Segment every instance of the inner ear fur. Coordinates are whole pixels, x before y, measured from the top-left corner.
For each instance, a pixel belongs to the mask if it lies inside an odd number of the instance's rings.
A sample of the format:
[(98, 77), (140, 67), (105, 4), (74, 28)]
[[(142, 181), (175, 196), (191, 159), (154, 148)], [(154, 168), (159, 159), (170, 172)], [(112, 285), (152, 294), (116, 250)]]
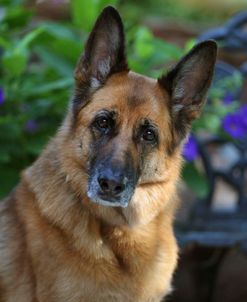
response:
[(214, 69), (217, 53), (217, 45), (214, 41), (208, 40), (196, 45), (192, 50), (179, 61), (177, 65), (173, 68), (165, 75), (158, 79), (158, 84), (170, 94), (170, 108), (172, 119), (173, 128), (174, 144), (177, 145), (185, 138), (191, 126), (192, 121), (200, 115), (202, 107), (205, 102), (208, 90), (212, 80)]

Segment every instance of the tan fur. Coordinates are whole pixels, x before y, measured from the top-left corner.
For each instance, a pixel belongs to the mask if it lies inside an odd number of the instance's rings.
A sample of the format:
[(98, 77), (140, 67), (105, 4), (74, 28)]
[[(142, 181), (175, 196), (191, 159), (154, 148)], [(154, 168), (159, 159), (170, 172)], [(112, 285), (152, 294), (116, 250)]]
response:
[[(40, 301), (53, 302), (105, 302), (115, 301), (124, 302), (159, 302), (171, 289), (171, 280), (177, 259), (177, 248), (172, 229), (172, 223), (177, 201), (175, 185), (179, 176), (181, 161), (179, 150), (170, 155), (165, 152), (171, 140), (170, 117), (166, 102), (169, 97), (157, 86), (157, 81), (129, 72), (124, 72), (112, 76), (103, 88), (95, 93), (90, 103), (80, 112), (75, 126), (70, 112), (54, 138), (33, 165), (23, 172), (21, 181), (11, 196), (1, 203), (0, 220), (0, 289), (0, 301), (9, 302)], [(98, 109), (117, 107), (125, 118), (122, 121), (121, 133), (117, 137), (116, 145), (119, 149), (119, 155), (126, 144), (130, 144), (132, 124), (141, 116), (149, 116), (163, 129), (159, 148), (150, 157), (138, 184), (129, 206), (123, 209), (101, 206), (90, 201), (86, 194), (88, 176), (86, 171), (90, 140), (87, 128), (94, 114)], [(137, 99), (135, 104), (130, 102), (126, 107), (126, 101), (134, 93)]]

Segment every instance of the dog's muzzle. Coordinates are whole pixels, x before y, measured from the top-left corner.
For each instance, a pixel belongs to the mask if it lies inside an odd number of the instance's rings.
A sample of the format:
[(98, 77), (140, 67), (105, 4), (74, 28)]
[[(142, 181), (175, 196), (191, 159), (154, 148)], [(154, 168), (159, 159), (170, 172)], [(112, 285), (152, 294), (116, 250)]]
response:
[(103, 164), (91, 172), (91, 176), (89, 180), (88, 191), (88, 196), (91, 200), (95, 202), (106, 206), (121, 207), (127, 207), (132, 196), (134, 192), (134, 182), (129, 175), (128, 171), (120, 167), (107, 167)]

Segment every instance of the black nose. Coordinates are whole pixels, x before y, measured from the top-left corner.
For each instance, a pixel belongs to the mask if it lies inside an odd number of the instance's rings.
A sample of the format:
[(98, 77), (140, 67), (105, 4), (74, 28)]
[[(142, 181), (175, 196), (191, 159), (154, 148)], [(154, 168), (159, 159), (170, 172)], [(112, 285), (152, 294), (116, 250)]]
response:
[(102, 175), (98, 177), (98, 180), (99, 186), (101, 190), (101, 194), (103, 194), (105, 198), (114, 198), (119, 196), (124, 190), (126, 185), (125, 182), (124, 177), (121, 175), (106, 175), (110, 173), (106, 173), (105, 175)]

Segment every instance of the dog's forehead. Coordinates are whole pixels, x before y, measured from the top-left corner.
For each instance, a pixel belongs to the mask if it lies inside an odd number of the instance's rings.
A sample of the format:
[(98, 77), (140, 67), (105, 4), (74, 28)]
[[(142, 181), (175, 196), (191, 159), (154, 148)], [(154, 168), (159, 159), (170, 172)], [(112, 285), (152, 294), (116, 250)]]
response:
[(132, 71), (127, 71), (129, 72), (124, 72), (115, 74), (112, 76), (110, 78), (108, 82), (111, 84), (112, 83), (117, 86), (120, 85), (126, 86), (127, 85), (129, 87), (134, 86), (137, 88), (141, 85), (145, 85), (147, 89), (152, 89), (156, 86), (157, 82), (158, 81), (154, 79), (140, 74), (136, 73)]
[(128, 108), (130, 111), (135, 110), (142, 111), (145, 115), (145, 111), (151, 114), (155, 115), (159, 115), (163, 112), (167, 110), (168, 95), (164, 90), (159, 87), (157, 80), (135, 73), (131, 71), (129, 72), (125, 72), (112, 75), (106, 83), (106, 85), (95, 94), (94, 99), (98, 100), (102, 100), (102, 102), (98, 102), (98, 106), (102, 105), (111, 107), (114, 106), (119, 107), (120, 110), (124, 110)]
[(116, 74), (111, 77), (107, 83), (108, 87), (111, 86), (111, 87), (116, 89), (121, 95), (125, 95), (128, 99), (129, 98), (133, 97), (133, 103), (138, 101), (139, 102), (143, 102), (148, 99), (149, 99), (156, 94), (157, 94), (158, 90), (157, 80), (135, 73), (131, 71), (129, 72), (125, 72)]

